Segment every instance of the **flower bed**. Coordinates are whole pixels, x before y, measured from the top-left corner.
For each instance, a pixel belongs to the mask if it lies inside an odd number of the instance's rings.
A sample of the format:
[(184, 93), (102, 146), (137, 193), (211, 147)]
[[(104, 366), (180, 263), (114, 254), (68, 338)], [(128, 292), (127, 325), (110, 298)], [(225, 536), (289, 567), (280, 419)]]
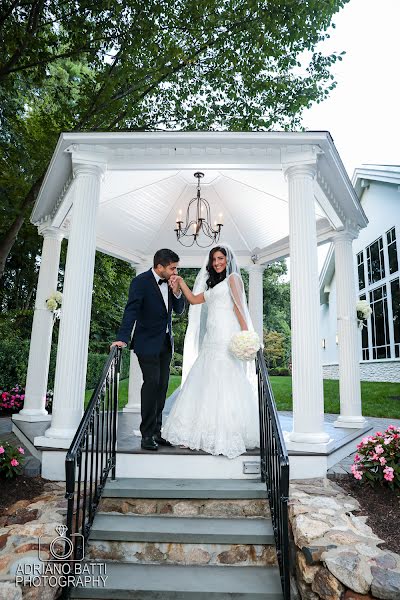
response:
[(396, 487), (400, 487), (400, 428), (390, 425), (385, 432), (376, 432), (374, 436), (366, 436), (357, 446), (357, 453), (354, 458), (354, 463), (351, 468), (354, 478), (360, 481), (370, 484), (371, 486), (384, 485), (388, 485), (392, 490)]
[[(17, 385), (9, 390), (4, 390), (0, 391), (0, 417), (10, 415), (18, 412), (24, 407), (25, 391), (23, 387)], [(46, 395), (46, 410), (51, 413), (53, 397), (53, 391), (48, 391)]]
[(15, 446), (7, 442), (0, 442), (0, 477), (13, 478), (22, 473), (22, 468), (24, 460), (25, 449), (21, 446)]

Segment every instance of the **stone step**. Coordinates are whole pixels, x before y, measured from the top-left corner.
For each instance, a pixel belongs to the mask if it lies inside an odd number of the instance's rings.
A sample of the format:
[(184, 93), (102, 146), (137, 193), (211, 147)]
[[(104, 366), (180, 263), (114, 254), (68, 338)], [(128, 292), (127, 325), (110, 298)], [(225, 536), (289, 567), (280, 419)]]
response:
[(90, 536), (90, 540), (104, 540), (138, 542), (158, 542), (191, 543), (198, 544), (202, 543), (221, 544), (274, 544), (274, 540), (271, 522), (267, 519), (259, 518), (246, 519), (196, 518), (189, 517), (185, 518), (167, 516), (141, 516), (98, 513), (95, 517)]
[(258, 479), (176, 479), (151, 478), (118, 478), (113, 481), (107, 481), (102, 497), (135, 498), (180, 498), (191, 499), (195, 498), (202, 499), (263, 499), (267, 498), (266, 486)]
[(121, 498), (107, 497), (101, 499), (98, 510), (100, 512), (145, 515), (168, 515), (184, 517), (250, 518), (255, 517), (270, 518), (270, 513), (269, 503), (267, 499), (204, 499), (169, 498), (165, 499), (159, 498)]
[(106, 563), (106, 574), (107, 578), (104, 588), (89, 585), (73, 588), (71, 599), (85, 598), (115, 600), (207, 600), (212, 599), (219, 600), (282, 600), (282, 593), (279, 572), (276, 568), (266, 569), (258, 567), (223, 567), (201, 566), (151, 565), (141, 565)]
[(276, 549), (274, 545), (241, 544), (214, 544), (206, 543), (198, 544), (167, 542), (135, 542), (95, 540), (91, 540), (86, 547), (85, 552), (86, 559), (98, 563), (103, 563), (107, 561), (112, 561), (120, 563), (143, 564), (205, 565), (213, 565), (218, 566), (225, 565), (272, 567), (277, 565)]

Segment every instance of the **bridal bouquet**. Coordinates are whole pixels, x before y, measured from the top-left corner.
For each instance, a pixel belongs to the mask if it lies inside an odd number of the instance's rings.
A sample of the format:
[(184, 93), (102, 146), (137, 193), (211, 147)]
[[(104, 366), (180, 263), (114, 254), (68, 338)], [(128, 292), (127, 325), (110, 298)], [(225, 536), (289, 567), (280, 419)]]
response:
[(230, 341), (229, 348), (230, 352), (239, 360), (248, 361), (254, 360), (261, 346), (259, 337), (257, 333), (253, 331), (242, 331), (233, 335)]

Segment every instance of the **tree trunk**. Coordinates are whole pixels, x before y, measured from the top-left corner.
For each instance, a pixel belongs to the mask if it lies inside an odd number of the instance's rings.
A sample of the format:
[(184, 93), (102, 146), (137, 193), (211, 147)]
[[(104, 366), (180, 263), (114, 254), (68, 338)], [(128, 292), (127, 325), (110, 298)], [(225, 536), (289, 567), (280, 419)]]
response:
[(19, 212), (14, 221), (10, 226), (0, 241), (0, 279), (3, 277), (8, 256), (17, 238), (19, 232), (26, 218), (27, 209), (33, 204), (37, 196), (37, 194), (43, 181), (45, 173), (43, 173), (39, 179), (33, 184), (22, 202), (20, 206)]

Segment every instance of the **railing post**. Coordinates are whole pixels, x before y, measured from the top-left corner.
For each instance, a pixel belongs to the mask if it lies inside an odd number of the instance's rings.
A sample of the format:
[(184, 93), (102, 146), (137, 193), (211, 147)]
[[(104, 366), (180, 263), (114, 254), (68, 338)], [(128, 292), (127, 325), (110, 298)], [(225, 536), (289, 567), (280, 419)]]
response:
[(113, 384), (114, 388), (113, 409), (113, 432), (112, 441), (113, 439), (112, 448), (112, 480), (116, 480), (116, 454), (117, 432), (117, 418), (118, 414), (119, 392), (119, 379), (121, 359), (121, 354), (122, 352), (120, 348), (118, 348), (114, 360), (114, 379)]

